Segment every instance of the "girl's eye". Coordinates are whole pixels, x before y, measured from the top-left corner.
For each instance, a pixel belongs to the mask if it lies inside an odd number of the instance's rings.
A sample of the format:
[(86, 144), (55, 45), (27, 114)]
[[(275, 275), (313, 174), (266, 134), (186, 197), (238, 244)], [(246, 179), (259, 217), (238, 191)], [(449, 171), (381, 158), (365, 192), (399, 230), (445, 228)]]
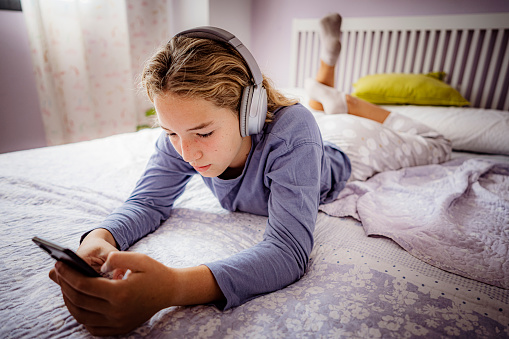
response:
[(206, 138), (212, 135), (213, 133), (213, 131), (210, 132), (205, 134), (197, 134), (198, 136), (202, 138)]
[(176, 133), (167, 133), (167, 136), (170, 138), (172, 138), (176, 137)]

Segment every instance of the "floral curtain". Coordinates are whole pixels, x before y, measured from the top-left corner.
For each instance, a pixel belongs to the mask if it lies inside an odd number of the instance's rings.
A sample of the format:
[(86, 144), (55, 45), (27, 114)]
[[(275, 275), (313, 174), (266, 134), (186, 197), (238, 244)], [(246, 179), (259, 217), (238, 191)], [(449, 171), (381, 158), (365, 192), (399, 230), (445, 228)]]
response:
[(48, 145), (54, 145), (93, 139), (119, 133), (135, 131), (137, 126), (148, 123), (144, 113), (151, 105), (145, 95), (137, 89), (137, 78), (142, 69), (143, 61), (148, 58), (161, 43), (168, 39), (168, 29), (166, 0), (22, 0), (22, 6), (28, 29), (42, 115)]

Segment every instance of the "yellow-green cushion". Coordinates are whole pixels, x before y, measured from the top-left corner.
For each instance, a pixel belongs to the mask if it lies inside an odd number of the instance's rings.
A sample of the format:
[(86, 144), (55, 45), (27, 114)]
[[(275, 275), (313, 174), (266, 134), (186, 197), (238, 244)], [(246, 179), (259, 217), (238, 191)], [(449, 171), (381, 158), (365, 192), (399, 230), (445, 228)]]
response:
[(384, 104), (388, 105), (397, 104), (427, 105), (434, 106), (464, 106), (470, 104), (459, 92), (447, 84), (439, 80), (446, 75), (442, 72), (435, 72), (427, 75), (421, 74), (401, 74), (397, 73), (389, 74), (378, 74), (370, 75), (360, 78), (354, 85), (354, 91), (352, 95), (376, 104)]

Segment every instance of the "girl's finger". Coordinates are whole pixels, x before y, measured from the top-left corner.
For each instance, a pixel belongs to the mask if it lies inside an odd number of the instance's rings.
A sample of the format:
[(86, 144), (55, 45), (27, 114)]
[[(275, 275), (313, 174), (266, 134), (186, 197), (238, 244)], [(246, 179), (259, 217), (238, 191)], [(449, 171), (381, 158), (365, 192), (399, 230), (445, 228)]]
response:
[(105, 322), (105, 319), (107, 319), (107, 315), (98, 313), (96, 312), (81, 308), (75, 305), (70, 299), (63, 295), (64, 302), (70, 313), (71, 313), (78, 323), (83, 324), (89, 326), (104, 326)]
[[(88, 311), (98, 313), (103, 313), (108, 311), (109, 303), (105, 300), (79, 291), (62, 279), (60, 285), (62, 293), (65, 299), (76, 308), (84, 311)], [(97, 279), (95, 278), (85, 278), (88, 279)]]
[(140, 253), (128, 252), (111, 252), (108, 256), (106, 261), (101, 268), (101, 272), (105, 273), (113, 271), (117, 269), (123, 269), (125, 273), (129, 268), (129, 270), (133, 272), (145, 272), (148, 267), (148, 263), (149, 259), (146, 255)]
[(114, 292), (115, 287), (111, 285), (111, 280), (104, 278), (95, 278), (87, 277), (63, 263), (57, 262), (55, 266), (56, 278), (61, 287), (64, 282), (72, 289), (85, 295), (102, 299), (107, 299), (107, 296)]

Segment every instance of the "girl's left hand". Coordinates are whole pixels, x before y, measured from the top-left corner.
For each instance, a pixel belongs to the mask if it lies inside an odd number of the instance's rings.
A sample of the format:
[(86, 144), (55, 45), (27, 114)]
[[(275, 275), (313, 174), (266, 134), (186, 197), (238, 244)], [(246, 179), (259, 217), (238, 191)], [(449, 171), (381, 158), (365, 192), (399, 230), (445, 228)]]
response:
[(128, 252), (111, 252), (103, 267), (103, 271), (131, 269), (131, 272), (125, 280), (111, 280), (104, 278), (88, 278), (59, 261), (49, 277), (60, 285), (65, 303), (69, 311), (79, 323), (83, 324), (91, 334), (100, 336), (120, 334), (126, 333), (136, 328), (161, 309), (171, 306), (176, 293), (175, 280), (177, 276), (176, 271), (143, 254)]

